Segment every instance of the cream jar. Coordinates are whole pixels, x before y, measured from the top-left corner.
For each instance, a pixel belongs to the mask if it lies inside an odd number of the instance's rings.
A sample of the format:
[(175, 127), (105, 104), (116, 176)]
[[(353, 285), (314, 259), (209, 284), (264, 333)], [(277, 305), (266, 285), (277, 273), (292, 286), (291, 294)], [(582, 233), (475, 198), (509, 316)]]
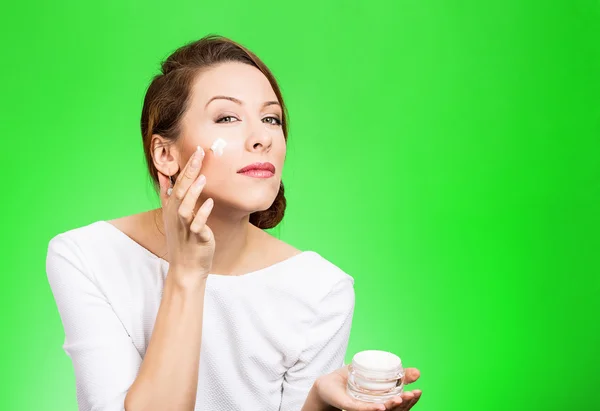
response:
[(400, 358), (396, 355), (390, 352), (377, 350), (366, 350), (355, 354), (348, 368), (349, 374), (348, 373), (347, 393), (354, 398), (366, 402), (383, 403), (393, 397), (402, 393), (404, 386), (404, 377), (405, 373)]

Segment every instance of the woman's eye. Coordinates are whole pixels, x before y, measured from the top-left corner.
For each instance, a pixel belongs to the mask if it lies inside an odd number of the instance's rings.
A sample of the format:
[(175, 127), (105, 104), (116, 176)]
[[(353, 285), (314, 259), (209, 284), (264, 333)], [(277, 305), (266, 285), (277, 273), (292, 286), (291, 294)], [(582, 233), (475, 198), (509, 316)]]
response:
[(238, 120), (236, 118), (232, 116), (224, 116), (222, 117), (221, 117), (215, 122), (220, 123), (230, 123)]
[(267, 120), (267, 122), (273, 125), (281, 125), (281, 121), (278, 118), (271, 116), (267, 117), (265, 117), (262, 121)]

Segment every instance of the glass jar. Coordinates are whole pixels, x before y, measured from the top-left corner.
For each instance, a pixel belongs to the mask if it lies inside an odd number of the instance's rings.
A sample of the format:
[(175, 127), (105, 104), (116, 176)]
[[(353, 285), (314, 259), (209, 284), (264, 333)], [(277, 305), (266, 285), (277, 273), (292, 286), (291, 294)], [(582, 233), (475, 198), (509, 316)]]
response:
[(405, 374), (400, 358), (396, 355), (390, 352), (377, 350), (366, 350), (355, 354), (348, 368), (349, 374), (348, 373), (347, 393), (352, 397), (362, 401), (376, 403), (384, 403), (389, 399), (402, 393), (404, 386), (404, 378)]

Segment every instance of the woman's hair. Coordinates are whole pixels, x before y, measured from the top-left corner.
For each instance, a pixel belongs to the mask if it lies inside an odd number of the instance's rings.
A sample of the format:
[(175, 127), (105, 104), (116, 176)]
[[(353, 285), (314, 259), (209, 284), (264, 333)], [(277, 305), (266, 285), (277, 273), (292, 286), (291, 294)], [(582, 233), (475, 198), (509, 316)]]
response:
[[(218, 64), (228, 62), (241, 62), (257, 68), (264, 74), (270, 83), (282, 108), (282, 126), (284, 137), (287, 144), (287, 113), (280, 89), (273, 74), (256, 55), (241, 45), (227, 38), (216, 35), (209, 35), (176, 49), (161, 65), (161, 72), (152, 79), (145, 96), (141, 116), (141, 129), (145, 156), (149, 172), (156, 189), (159, 190), (158, 171), (153, 163), (151, 142), (153, 134), (159, 134), (170, 143), (177, 141), (181, 132), (181, 120), (190, 103), (193, 83), (199, 74)], [(283, 218), (286, 206), (283, 183), (282, 181), (275, 200), (269, 209), (250, 214), (250, 223), (262, 229), (274, 228)]]

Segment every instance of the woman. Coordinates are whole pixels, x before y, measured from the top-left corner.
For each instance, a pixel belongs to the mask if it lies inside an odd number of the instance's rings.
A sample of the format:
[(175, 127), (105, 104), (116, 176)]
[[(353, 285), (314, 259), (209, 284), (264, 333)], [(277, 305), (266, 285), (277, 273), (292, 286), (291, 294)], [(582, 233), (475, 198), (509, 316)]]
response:
[[(65, 331), (64, 349), (73, 362), (80, 410), (296, 410), (311, 411), (344, 408), (348, 410), (407, 409), (421, 396), (418, 391), (390, 400), (385, 406), (352, 400), (345, 392), (347, 369), (342, 367), (354, 309), (353, 278), (315, 252), (299, 250), (263, 232), (281, 222), (286, 204), (281, 176), (286, 151), (287, 129), (286, 112), (281, 92), (271, 72), (254, 54), (231, 40), (211, 35), (178, 49), (162, 65), (162, 73), (153, 79), (145, 96), (141, 121), (143, 145), (149, 171), (160, 193), (161, 208), (107, 221), (100, 221), (59, 234), (48, 243), (47, 273)], [(411, 369), (408, 380), (416, 380), (419, 371)]]

